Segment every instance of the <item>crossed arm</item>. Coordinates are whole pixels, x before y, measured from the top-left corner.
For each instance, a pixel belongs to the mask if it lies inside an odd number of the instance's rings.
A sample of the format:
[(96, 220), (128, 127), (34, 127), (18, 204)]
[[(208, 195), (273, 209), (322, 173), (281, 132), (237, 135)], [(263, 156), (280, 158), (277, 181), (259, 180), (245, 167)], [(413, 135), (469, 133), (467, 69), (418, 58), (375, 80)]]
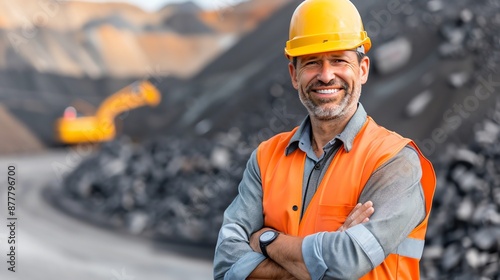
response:
[[(302, 251), (301, 247), (303, 238), (290, 236), (281, 233), (275, 241), (269, 245), (267, 250), (270, 257), (258, 265), (255, 270), (251, 273), (247, 279), (310, 279), (309, 273), (302, 257)], [(338, 232), (342, 232), (358, 224), (364, 223), (369, 221), (369, 217), (374, 213), (373, 203), (369, 201), (363, 204), (358, 203), (349, 215), (343, 225), (339, 228)], [(271, 229), (266, 227), (250, 235), (250, 246), (255, 252), (262, 253), (259, 244), (259, 236), (265, 231)]]

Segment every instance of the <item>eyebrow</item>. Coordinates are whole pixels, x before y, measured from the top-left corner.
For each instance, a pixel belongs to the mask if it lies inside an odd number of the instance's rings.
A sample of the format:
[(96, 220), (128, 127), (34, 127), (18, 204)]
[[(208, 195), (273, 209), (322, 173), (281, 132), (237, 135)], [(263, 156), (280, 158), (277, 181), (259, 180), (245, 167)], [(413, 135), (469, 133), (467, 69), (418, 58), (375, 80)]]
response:
[[(345, 54), (331, 54), (327, 56), (327, 59), (338, 58), (347, 59), (351, 59)], [(303, 61), (315, 60), (320, 58), (320, 56), (314, 55), (306, 57), (305, 58), (304, 56)]]

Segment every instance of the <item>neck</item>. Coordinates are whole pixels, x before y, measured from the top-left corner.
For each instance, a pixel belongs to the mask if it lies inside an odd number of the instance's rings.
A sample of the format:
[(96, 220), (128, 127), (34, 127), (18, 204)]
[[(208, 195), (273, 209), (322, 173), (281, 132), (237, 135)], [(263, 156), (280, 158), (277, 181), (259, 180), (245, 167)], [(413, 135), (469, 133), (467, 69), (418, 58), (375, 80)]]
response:
[(354, 114), (354, 112), (338, 118), (331, 120), (320, 120), (315, 118), (311, 116), (312, 142), (313, 149), (318, 156), (321, 156), (323, 152), (323, 147), (330, 141), (343, 131), (351, 118)]

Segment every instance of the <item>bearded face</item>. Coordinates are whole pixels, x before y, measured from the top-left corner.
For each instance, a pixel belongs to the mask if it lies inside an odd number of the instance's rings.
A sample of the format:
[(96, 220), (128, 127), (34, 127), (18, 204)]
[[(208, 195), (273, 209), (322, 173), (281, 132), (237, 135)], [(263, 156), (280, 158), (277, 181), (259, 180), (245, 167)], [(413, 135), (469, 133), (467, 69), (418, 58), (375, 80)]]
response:
[(300, 100), (307, 109), (312, 118), (325, 121), (345, 117), (355, 112), (360, 97), (362, 84), (366, 82), (368, 71), (369, 61), (367, 57), (359, 61), (355, 52), (349, 51), (341, 51), (303, 56), (298, 59), (296, 67), (290, 65), (290, 73), (294, 87), (298, 90)]

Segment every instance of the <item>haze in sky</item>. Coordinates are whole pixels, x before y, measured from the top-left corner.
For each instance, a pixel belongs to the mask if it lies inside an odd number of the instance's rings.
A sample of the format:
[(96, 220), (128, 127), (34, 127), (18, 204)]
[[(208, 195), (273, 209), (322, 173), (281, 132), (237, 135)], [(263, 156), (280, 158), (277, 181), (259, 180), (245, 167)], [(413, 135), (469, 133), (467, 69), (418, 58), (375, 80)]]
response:
[(234, 5), (245, 0), (146, 0), (148, 1), (142, 0), (79, 0), (81, 1), (104, 2), (125, 2), (133, 4), (138, 6), (145, 10), (150, 11), (154, 11), (162, 7), (168, 3), (173, 3), (186, 2), (190, 1), (194, 2), (204, 9), (215, 9), (227, 6)]

